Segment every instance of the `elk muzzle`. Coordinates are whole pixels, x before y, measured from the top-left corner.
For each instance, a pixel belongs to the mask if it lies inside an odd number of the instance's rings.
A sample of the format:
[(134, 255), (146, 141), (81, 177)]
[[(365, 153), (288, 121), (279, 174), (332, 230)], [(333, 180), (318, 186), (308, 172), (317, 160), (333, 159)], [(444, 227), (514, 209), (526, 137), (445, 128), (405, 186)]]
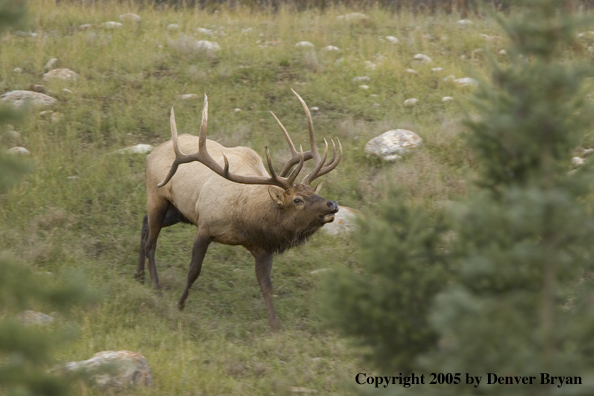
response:
[(329, 210), (330, 211), (326, 213), (322, 215), (321, 214), (322, 220), (323, 224), (329, 223), (334, 221), (335, 216), (334, 216), (338, 211), (339, 210), (337, 202), (328, 200), (326, 204)]

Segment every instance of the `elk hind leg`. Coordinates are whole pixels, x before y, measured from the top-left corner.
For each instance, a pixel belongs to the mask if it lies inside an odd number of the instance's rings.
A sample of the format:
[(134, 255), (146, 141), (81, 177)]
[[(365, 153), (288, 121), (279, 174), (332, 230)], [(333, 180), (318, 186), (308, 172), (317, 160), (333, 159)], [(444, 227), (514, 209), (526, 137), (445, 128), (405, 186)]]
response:
[(163, 226), (168, 211), (171, 205), (169, 201), (162, 199), (158, 202), (153, 204), (149, 203), (148, 212), (148, 234), (145, 246), (145, 250), (148, 261), (148, 266), (151, 279), (151, 287), (160, 291), (160, 287), (155, 260), (155, 254), (157, 241), (160, 231)]
[(193, 284), (199, 276), (204, 258), (209, 245), (212, 240), (212, 237), (198, 234), (195, 239), (192, 251), (192, 257), (186, 285), (183, 293), (178, 303), (178, 309), (183, 310), (185, 306), (186, 300), (189, 294), (189, 291)]
[(148, 215), (143, 216), (143, 221), (141, 233), (141, 239), (139, 251), (139, 256), (137, 270), (134, 277), (141, 282), (144, 283), (144, 276), (145, 262), (147, 257), (146, 252), (146, 246), (148, 234)]

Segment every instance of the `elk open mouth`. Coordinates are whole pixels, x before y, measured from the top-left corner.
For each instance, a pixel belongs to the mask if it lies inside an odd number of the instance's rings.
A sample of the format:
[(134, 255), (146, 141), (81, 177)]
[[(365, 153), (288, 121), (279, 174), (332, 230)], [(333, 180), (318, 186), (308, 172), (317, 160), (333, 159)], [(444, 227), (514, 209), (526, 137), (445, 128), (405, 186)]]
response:
[(338, 207), (335, 208), (335, 209), (325, 214), (319, 216), (322, 218), (322, 221), (324, 224), (329, 223), (334, 221), (335, 217), (334, 215), (339, 211)]

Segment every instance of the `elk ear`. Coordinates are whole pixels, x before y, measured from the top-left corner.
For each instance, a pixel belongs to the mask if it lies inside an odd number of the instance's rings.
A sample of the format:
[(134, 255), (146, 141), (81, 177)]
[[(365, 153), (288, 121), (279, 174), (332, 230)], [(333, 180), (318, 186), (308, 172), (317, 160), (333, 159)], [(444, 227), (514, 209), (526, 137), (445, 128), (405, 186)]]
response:
[(284, 206), (285, 202), (285, 197), (282, 191), (281, 191), (277, 188), (271, 186), (271, 187), (268, 188), (268, 191), (272, 200), (280, 207)]
[(317, 195), (321, 189), (323, 185), (323, 182), (321, 182), (315, 187), (314, 191)]

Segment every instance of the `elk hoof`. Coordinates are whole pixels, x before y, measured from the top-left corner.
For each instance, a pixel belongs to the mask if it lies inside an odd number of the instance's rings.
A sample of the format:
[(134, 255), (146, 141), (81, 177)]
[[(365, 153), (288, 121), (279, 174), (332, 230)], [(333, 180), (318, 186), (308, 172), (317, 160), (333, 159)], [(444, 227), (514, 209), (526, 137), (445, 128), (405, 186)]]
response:
[(144, 271), (139, 271), (134, 274), (134, 278), (139, 281), (139, 282), (144, 283), (144, 278), (145, 280), (144, 274), (145, 276)]

